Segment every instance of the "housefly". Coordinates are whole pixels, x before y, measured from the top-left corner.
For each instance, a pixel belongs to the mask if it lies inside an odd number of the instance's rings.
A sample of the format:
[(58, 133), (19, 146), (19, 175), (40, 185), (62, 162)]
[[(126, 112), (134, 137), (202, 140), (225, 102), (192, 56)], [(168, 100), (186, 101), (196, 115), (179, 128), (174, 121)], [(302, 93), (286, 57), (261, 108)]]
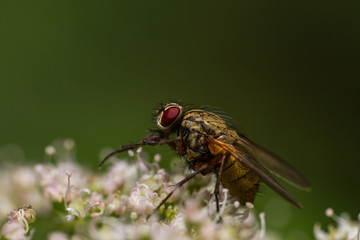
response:
[(223, 117), (213, 112), (188, 106), (173, 102), (160, 107), (156, 113), (154, 119), (157, 129), (151, 130), (149, 135), (136, 143), (127, 145), (122, 145), (119, 150), (114, 151), (105, 157), (99, 166), (100, 168), (108, 158), (114, 155), (127, 150), (135, 149), (141, 146), (148, 145), (154, 146), (166, 144), (178, 154), (184, 158), (189, 165), (193, 172), (175, 185), (174, 189), (163, 199), (155, 210), (156, 211), (163, 205), (172, 194), (184, 184), (199, 174), (205, 175), (213, 173), (217, 176), (214, 192), (217, 210), (219, 213), (219, 194), (220, 182), (242, 204), (249, 202), (253, 202), (261, 181), (264, 182), (280, 195), (298, 207), (302, 208), (301, 204), (284, 188), (277, 181), (270, 172), (303, 190), (311, 190), (310, 184), (304, 176), (291, 166), (265, 149), (256, 144), (241, 134)]

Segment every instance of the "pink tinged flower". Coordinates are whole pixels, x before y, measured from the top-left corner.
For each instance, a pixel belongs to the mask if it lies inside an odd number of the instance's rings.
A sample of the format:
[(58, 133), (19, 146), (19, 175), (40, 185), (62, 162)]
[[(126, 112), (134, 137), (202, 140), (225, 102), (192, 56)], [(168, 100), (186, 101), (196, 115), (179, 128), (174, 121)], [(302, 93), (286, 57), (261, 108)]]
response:
[(86, 216), (94, 217), (99, 216), (103, 214), (105, 209), (105, 203), (102, 195), (95, 192), (91, 192), (89, 189), (85, 188), (77, 191), (77, 197), (72, 199), (68, 205), (68, 195), (73, 186), (71, 184), (71, 179), (72, 175), (71, 171), (66, 173), (68, 181), (67, 188), (65, 194), (65, 198), (64, 205), (69, 214), (65, 218), (65, 220), (71, 222), (77, 217), (88, 217)]
[(123, 198), (128, 196), (121, 196), (121, 195), (117, 193), (112, 193), (114, 194), (110, 194), (106, 200), (106, 213), (109, 214), (123, 215), (124, 211), (126, 207), (124, 206), (126, 205), (125, 202), (127, 201), (123, 200)]
[[(72, 175), (72, 183), (79, 189), (85, 188), (89, 184), (90, 174), (83, 169), (79, 166), (71, 162), (61, 162), (57, 165), (47, 164), (39, 164), (35, 166), (35, 172), (38, 177), (45, 196), (54, 202), (64, 202), (64, 194), (67, 188), (68, 183), (66, 173), (71, 171)], [(76, 196), (77, 191), (72, 189), (69, 191), (67, 200), (70, 200)]]
[(105, 209), (105, 202), (104, 202), (102, 194), (99, 194), (95, 192), (92, 192), (90, 198), (86, 199), (85, 201), (87, 205), (85, 213), (84, 216), (90, 215), (90, 217), (95, 217), (99, 216), (103, 214)]
[(130, 196), (128, 200), (128, 206), (129, 210), (133, 211), (139, 214), (143, 214), (147, 215), (151, 214), (155, 207), (154, 204), (154, 194), (153, 192), (147, 185), (143, 184), (137, 184), (137, 185), (131, 192)]
[(1, 233), (6, 239), (13, 240), (21, 240), (25, 238), (26, 231), (21, 223), (16, 221), (9, 221), (5, 223), (2, 228)]
[(104, 192), (105, 194), (109, 194), (121, 189), (124, 184), (125, 181), (123, 173), (126, 171), (127, 165), (124, 161), (119, 161), (112, 165), (112, 166), (110, 170), (106, 175), (104, 178), (103, 182)]
[(160, 168), (154, 176), (154, 179), (160, 183), (162, 183), (166, 180), (167, 176), (167, 174), (165, 170), (165, 169)]
[(47, 240), (70, 240), (70, 239), (65, 233), (57, 231), (50, 233), (47, 238)]
[(13, 209), (17, 207), (19, 204), (23, 204), (25, 202), (29, 202), (37, 209), (41, 211), (49, 209), (49, 202), (45, 199), (43, 195), (40, 191), (38, 187), (38, 182), (35, 174), (32, 167), (26, 166), (6, 166), (0, 170), (0, 187), (1, 191), (0, 198), (0, 216), (4, 216)]
[(26, 204), (16, 210), (10, 211), (12, 212), (8, 215), (9, 221), (15, 221), (21, 223), (24, 228), (26, 234), (29, 230), (29, 224), (34, 223), (36, 219), (36, 215), (35, 211), (31, 208), (31, 205), (26, 205)]
[(161, 154), (158, 153), (154, 155), (154, 161), (158, 163), (161, 161)]
[[(165, 197), (176, 187), (174, 182), (164, 182), (159, 190), (159, 201), (163, 199)], [(181, 188), (174, 192), (174, 193), (169, 199), (169, 200), (167, 201), (172, 202), (179, 198), (184, 196), (184, 192)]]
[(140, 158), (139, 157), (138, 164), (138, 168), (140, 171), (140, 173), (148, 173), (149, 171), (149, 169), (146, 165), (144, 161)]
[(144, 150), (142, 149), (144, 148), (140, 147), (136, 149), (136, 153), (139, 154)]
[[(70, 222), (74, 221), (75, 219), (75, 215), (73, 213), (69, 213), (69, 214), (65, 216), (65, 221)], [(70, 212), (69, 209), (68, 211)]]
[(91, 239), (105, 239), (103, 240), (110, 239), (124, 240), (127, 239), (134, 239), (126, 237), (131, 233), (135, 231), (134, 227), (124, 225), (119, 219), (111, 217), (102, 217), (100, 218), (93, 218), (90, 223), (89, 230), (89, 234), (91, 237)]
[(184, 234), (180, 233), (182, 232), (177, 232), (175, 229), (170, 226), (163, 223), (153, 223), (151, 226), (150, 233), (151, 239), (162, 240), (169, 240), (167, 239), (175, 240), (190, 240), (190, 238)]
[[(43, 188), (44, 194), (46, 197), (55, 202), (62, 202), (63, 200), (64, 193), (66, 189), (66, 182), (61, 181), (60, 178), (55, 166), (39, 164), (35, 166), (35, 171), (38, 175), (40, 180), (40, 186)], [(66, 177), (64, 173), (63, 177)]]
[(30, 188), (34, 188), (34, 187), (36, 183), (36, 178), (34, 173), (32, 169), (27, 167), (17, 167), (13, 173), (12, 174), (12, 181), (14, 185), (14, 187), (22, 189)]
[(129, 212), (130, 210), (129, 208), (128, 210), (129, 201), (129, 197), (127, 196), (122, 196), (121, 195), (120, 200), (114, 209), (115, 214), (119, 216), (121, 216)]
[(131, 189), (135, 184), (138, 179), (137, 168), (135, 164), (131, 165), (129, 165), (124, 161), (116, 161), (111, 167), (109, 171), (103, 178), (101, 185), (105, 194), (109, 194), (114, 193), (119, 190), (123, 190), (125, 192), (129, 192)]
[(34, 210), (33, 209), (32, 210), (30, 205), (25, 205), (16, 210), (11, 211), (9, 215), (8, 214), (9, 221), (4, 224), (1, 230), (1, 234), (6, 238), (10, 240), (25, 239), (27, 238), (30, 239), (32, 235), (31, 232), (29, 236), (25, 236), (29, 231), (29, 224), (33, 223), (36, 219), (36, 215)]
[(158, 190), (162, 185), (164, 182), (166, 178), (166, 173), (164, 169), (159, 169), (155, 175), (153, 172), (154, 171), (151, 171), (147, 174), (142, 175), (141, 179), (140, 177), (140, 182), (147, 185), (152, 191)]
[(213, 240), (218, 239), (218, 228), (215, 223), (211, 222), (205, 224), (199, 229), (199, 233), (200, 239)]
[(134, 156), (134, 152), (132, 150), (128, 150), (128, 154), (131, 158), (132, 157)]
[(190, 199), (186, 201), (185, 210), (186, 219), (193, 223), (200, 223), (204, 221), (208, 218), (208, 212), (206, 208), (199, 206), (199, 202), (194, 199)]
[(184, 214), (180, 213), (176, 215), (176, 216), (173, 220), (170, 225), (171, 227), (174, 231), (182, 234), (185, 235), (187, 230), (186, 223), (185, 224), (186, 216)]

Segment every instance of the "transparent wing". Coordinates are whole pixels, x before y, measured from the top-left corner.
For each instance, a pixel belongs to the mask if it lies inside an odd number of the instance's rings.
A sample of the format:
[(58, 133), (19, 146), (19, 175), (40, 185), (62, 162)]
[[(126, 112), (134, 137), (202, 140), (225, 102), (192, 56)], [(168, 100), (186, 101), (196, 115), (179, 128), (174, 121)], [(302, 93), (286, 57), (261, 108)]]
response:
[(257, 161), (252, 149), (246, 142), (241, 140), (234, 145), (227, 143), (220, 137), (219, 139), (211, 138), (208, 139), (209, 144), (214, 144), (223, 149), (229, 153), (239, 161), (246, 166), (254, 170), (258, 174), (262, 181), (263, 181), (275, 191), (286, 199), (294, 204), (300, 208), (302, 208), (301, 204), (284, 188), (280, 185), (272, 175)]
[(290, 184), (298, 188), (304, 190), (309, 191), (311, 190), (311, 186), (308, 180), (298, 171), (293, 167), (275, 155), (264, 148), (254, 143), (247, 139), (241, 138), (241, 141), (237, 141), (237, 145), (244, 146), (244, 144), (251, 148), (254, 153), (255, 151), (256, 160), (263, 166), (275, 175), (281, 178)]

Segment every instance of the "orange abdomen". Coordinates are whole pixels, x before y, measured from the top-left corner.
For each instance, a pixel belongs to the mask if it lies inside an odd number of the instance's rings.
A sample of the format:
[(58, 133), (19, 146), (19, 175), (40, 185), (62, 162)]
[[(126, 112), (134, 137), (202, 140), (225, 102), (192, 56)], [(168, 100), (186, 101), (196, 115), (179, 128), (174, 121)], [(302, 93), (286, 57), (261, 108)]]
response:
[(259, 182), (260, 180), (258, 175), (251, 169), (246, 167), (242, 164), (236, 159), (230, 155), (224, 162), (223, 170), (221, 176), (221, 182), (225, 188), (227, 188), (231, 194), (237, 198), (239, 202), (243, 205), (247, 202), (253, 202), (256, 194), (258, 190)]

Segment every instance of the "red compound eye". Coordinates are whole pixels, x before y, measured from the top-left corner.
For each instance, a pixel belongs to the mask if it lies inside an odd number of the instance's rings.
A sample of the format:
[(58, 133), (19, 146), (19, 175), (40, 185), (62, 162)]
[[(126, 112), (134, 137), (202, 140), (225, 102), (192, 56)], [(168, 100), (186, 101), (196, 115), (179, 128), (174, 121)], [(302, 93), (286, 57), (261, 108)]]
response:
[(167, 109), (163, 112), (161, 119), (161, 125), (164, 127), (166, 127), (172, 124), (176, 119), (180, 113), (180, 108), (176, 107), (171, 107)]

